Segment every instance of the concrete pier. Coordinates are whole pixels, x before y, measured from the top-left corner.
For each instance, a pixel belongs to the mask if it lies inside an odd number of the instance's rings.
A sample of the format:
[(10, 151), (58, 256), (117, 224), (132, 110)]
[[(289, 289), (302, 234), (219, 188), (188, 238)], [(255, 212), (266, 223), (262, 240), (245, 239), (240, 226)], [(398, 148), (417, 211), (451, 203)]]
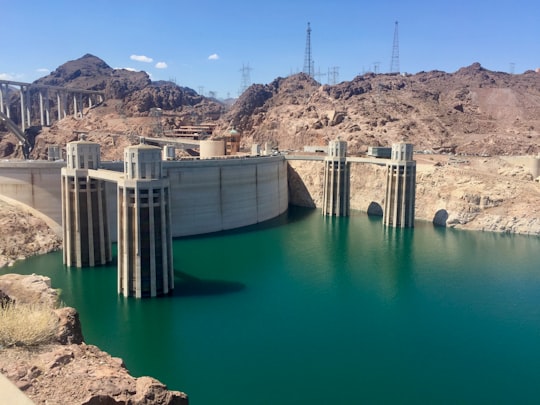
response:
[(124, 152), (124, 177), (118, 181), (118, 292), (124, 296), (151, 297), (168, 294), (174, 287), (170, 206), (169, 179), (163, 177), (161, 157), (161, 148), (142, 144), (126, 148)]
[(101, 265), (111, 261), (112, 255), (108, 224), (105, 184), (102, 180), (91, 178), (88, 171), (98, 169), (100, 161), (100, 149), (99, 144), (82, 140), (67, 144), (66, 150), (67, 158), (67, 166), (61, 170), (63, 245), (63, 263), (69, 266), (81, 267)]
[(392, 151), (391, 160), (386, 165), (386, 192), (384, 204), (384, 210), (383, 221), (385, 226), (399, 227), (403, 228), (414, 227), (415, 201), (416, 177), (416, 163), (413, 159), (413, 145), (408, 143), (398, 143), (392, 145)]
[(328, 149), (328, 155), (325, 159), (323, 201), (322, 214), (329, 216), (349, 216), (350, 194), (350, 175), (349, 164), (346, 160), (347, 152), (347, 141), (334, 140), (336, 141), (330, 141)]

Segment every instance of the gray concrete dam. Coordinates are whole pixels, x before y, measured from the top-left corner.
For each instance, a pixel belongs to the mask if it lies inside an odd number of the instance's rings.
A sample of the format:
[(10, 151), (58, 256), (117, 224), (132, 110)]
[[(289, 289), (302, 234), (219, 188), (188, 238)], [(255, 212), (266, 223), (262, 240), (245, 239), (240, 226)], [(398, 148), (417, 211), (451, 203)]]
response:
[[(324, 156), (277, 156), (167, 161), (163, 161), (163, 169), (170, 182), (171, 192), (171, 229), (173, 237), (201, 234), (247, 226), (276, 217), (286, 211), (288, 204), (316, 208), (323, 207), (325, 168)], [(33, 213), (47, 222), (58, 234), (62, 236), (61, 186), (60, 173), (66, 162), (36, 161), (1, 161), (0, 166), (0, 198)], [(350, 209), (382, 216), (385, 197), (387, 159), (347, 158), (351, 165)], [(117, 223), (117, 180), (124, 170), (123, 162), (101, 162), (100, 177), (106, 179), (108, 218), (111, 224)], [(111, 241), (116, 241), (117, 234), (116, 226), (110, 226)]]
[[(170, 182), (171, 206), (171, 232), (173, 237), (201, 234), (242, 227), (264, 221), (278, 216), (287, 210), (289, 199), (288, 194), (287, 161), (281, 156), (243, 158), (171, 161), (163, 161), (163, 169)], [(65, 166), (65, 162), (33, 161), (2, 161), (0, 165), (0, 198), (27, 210), (44, 219), (60, 236), (62, 227), (61, 168)], [(108, 219), (112, 225), (117, 222), (117, 186), (115, 182), (116, 176), (110, 175), (106, 185)], [(123, 162), (102, 162), (101, 167), (107, 171), (100, 171), (105, 179), (110, 171), (123, 172)], [(116, 241), (117, 226), (110, 226), (111, 240)]]

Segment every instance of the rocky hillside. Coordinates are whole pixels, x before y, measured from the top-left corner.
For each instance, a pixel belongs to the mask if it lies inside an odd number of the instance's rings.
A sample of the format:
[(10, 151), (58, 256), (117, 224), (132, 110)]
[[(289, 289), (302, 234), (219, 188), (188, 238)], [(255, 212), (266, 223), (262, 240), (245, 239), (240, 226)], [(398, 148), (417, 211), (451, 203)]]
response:
[(134, 91), (142, 89), (152, 83), (147, 73), (130, 71), (123, 69), (113, 69), (101, 59), (90, 54), (86, 54), (81, 58), (71, 61), (65, 63), (48, 75), (35, 81), (36, 84), (47, 85), (90, 90), (103, 91), (107, 99), (122, 99)]
[(402, 140), (414, 143), (416, 149), (467, 154), (490, 155), (534, 154), (540, 152), (540, 73), (529, 71), (519, 75), (488, 71), (476, 63), (452, 73), (434, 71), (408, 75), (386, 74), (367, 74), (333, 86), (319, 84), (311, 78), (303, 74), (277, 79), (266, 85), (252, 85), (239, 99), (224, 119), (227, 125), (233, 125), (242, 132), (244, 144), (272, 142), (281, 149), (301, 149), (305, 145), (324, 145), (338, 136), (348, 141), (351, 154), (365, 152), (368, 146), (384, 146)]
[[(76, 131), (89, 133), (90, 139), (104, 145), (105, 154), (104, 159), (120, 159), (125, 146), (138, 142), (138, 136), (152, 136), (156, 131), (156, 119), (151, 113), (154, 108), (162, 108), (163, 116), (160, 120), (160, 131), (175, 129), (183, 125), (190, 125), (217, 120), (224, 113), (225, 105), (216, 100), (199, 95), (192, 89), (179, 86), (171, 82), (152, 82), (147, 73), (130, 71), (125, 69), (113, 69), (102, 60), (95, 56), (88, 54), (78, 59), (64, 63), (50, 74), (36, 81), (36, 84), (101, 91), (105, 94), (106, 102), (92, 109), (86, 109), (81, 118), (67, 117), (60, 122), (56, 122), (49, 128), (44, 128), (36, 135), (34, 148), (31, 154), (32, 159), (46, 159), (47, 146), (53, 144), (65, 145), (66, 142), (77, 139)], [(16, 139), (0, 123), (0, 158), (22, 158), (22, 153)], [(11, 110), (16, 112), (20, 110), (19, 94), (14, 91), (10, 97)], [(56, 115), (55, 101), (53, 98), (51, 114)], [(35, 118), (40, 115), (36, 111)]]
[(36, 81), (37, 84), (103, 91), (107, 100), (115, 99), (122, 100), (123, 104), (119, 112), (129, 116), (139, 115), (146, 116), (152, 108), (160, 108), (164, 110), (177, 112), (187, 108), (197, 106), (202, 109), (208, 108), (209, 112), (220, 112), (222, 107), (220, 103), (198, 94), (190, 88), (178, 86), (174, 83), (164, 81), (152, 82), (146, 72), (137, 72), (124, 69), (113, 69), (102, 60), (95, 56), (87, 54), (76, 60), (70, 61), (60, 66), (50, 74)]
[[(246, 90), (232, 107), (197, 94), (194, 90), (168, 82), (152, 82), (146, 73), (112, 68), (94, 55), (86, 55), (79, 59), (65, 63), (36, 83), (104, 91), (108, 100), (102, 105), (88, 111), (79, 119), (69, 117), (42, 131), (36, 138), (37, 146), (31, 156), (36, 159), (44, 158), (47, 144), (63, 144), (72, 139), (74, 131), (86, 131), (96, 141), (108, 146), (109, 158), (120, 158), (122, 148), (142, 136), (152, 136), (156, 131), (156, 119), (150, 115), (153, 108), (161, 108), (163, 112), (160, 124), (163, 131), (211, 120), (218, 123), (218, 136), (233, 126), (242, 133), (242, 145), (248, 150), (252, 143), (271, 143), (281, 149), (301, 150), (304, 145), (324, 145), (339, 136), (348, 141), (350, 154), (364, 153), (368, 146), (383, 146), (404, 140), (415, 144), (415, 149), (441, 153), (488, 155), (536, 154), (540, 152), (540, 73), (531, 71), (516, 75), (486, 70), (477, 63), (452, 73), (435, 71), (404, 75), (392, 74), (366, 74), (336, 85), (321, 85), (308, 76), (301, 74), (276, 79), (268, 84), (255, 84)], [(0, 157), (20, 157), (16, 140), (0, 128)], [(13, 109), (18, 109), (17, 100), (12, 98)]]

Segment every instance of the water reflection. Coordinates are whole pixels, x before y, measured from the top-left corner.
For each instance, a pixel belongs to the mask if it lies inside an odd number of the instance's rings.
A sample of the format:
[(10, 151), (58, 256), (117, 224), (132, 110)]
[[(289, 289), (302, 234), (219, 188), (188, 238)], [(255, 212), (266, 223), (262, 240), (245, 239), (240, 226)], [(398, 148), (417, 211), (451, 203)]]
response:
[(400, 298), (405, 298), (414, 288), (414, 229), (410, 228), (396, 228), (383, 226), (382, 237), (382, 242), (385, 246), (386, 254), (380, 267), (380, 279), (379, 279), (381, 294), (388, 300), (396, 300)]
[(321, 231), (322, 232), (320, 245), (322, 256), (325, 260), (327, 268), (322, 270), (327, 274), (328, 281), (341, 285), (351, 282), (351, 269), (355, 267), (354, 263), (356, 259), (355, 253), (350, 251), (350, 246), (353, 246), (352, 250), (357, 251), (358, 249), (354, 235), (349, 232), (350, 228), (350, 222), (346, 217), (323, 216), (323, 225)]

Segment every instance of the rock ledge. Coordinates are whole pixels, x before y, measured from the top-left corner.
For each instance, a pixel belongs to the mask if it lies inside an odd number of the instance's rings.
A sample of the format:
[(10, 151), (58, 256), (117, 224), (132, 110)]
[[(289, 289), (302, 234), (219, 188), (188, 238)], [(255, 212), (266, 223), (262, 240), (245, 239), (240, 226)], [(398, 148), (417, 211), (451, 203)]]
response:
[[(79, 404), (83, 405), (100, 404), (121, 404), (146, 405), (153, 404), (188, 405), (188, 396), (182, 392), (168, 390), (166, 386), (155, 379), (150, 377), (132, 378), (121, 359), (112, 357), (95, 346), (84, 343), (77, 312), (72, 308), (66, 307), (54, 310), (59, 318), (59, 327), (55, 342), (34, 348), (12, 347), (0, 347), (0, 371), (33, 401), (37, 404), (57, 405), (64, 404)], [(25, 276), (14, 274), (0, 275), (0, 291), (11, 300), (22, 303), (40, 301), (55, 306), (58, 298), (56, 290), (50, 288), (50, 278), (34, 275)]]

